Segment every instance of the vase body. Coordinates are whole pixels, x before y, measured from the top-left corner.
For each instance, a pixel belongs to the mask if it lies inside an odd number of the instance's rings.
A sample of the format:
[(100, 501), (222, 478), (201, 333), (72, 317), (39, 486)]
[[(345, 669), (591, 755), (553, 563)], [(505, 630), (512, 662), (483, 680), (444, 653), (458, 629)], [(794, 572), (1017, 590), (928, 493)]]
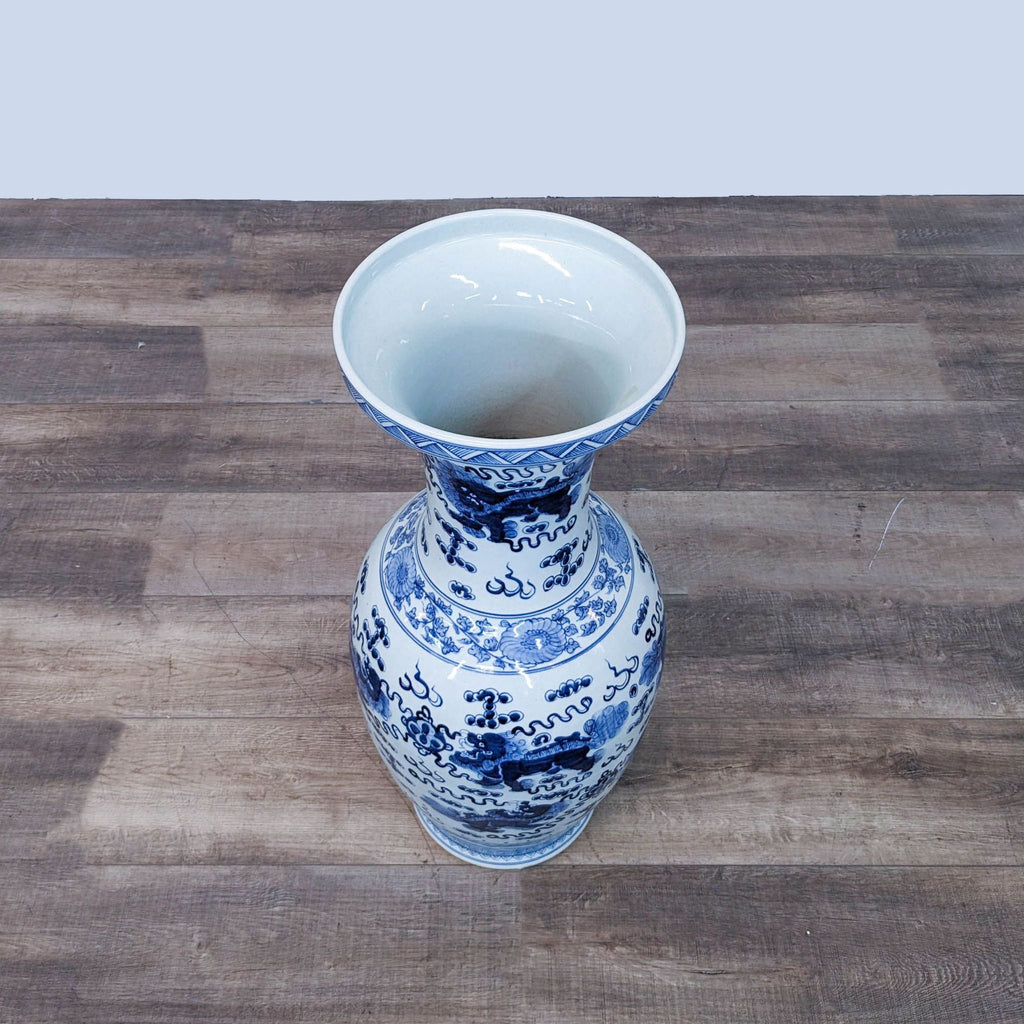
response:
[(406, 504), (374, 541), (361, 570), (352, 605), (352, 658), (362, 705), (374, 743), (429, 833), (462, 859), (493, 866), (524, 866), (554, 855), (575, 837), (627, 764), (646, 725), (661, 672), (664, 637), (662, 601), (652, 567), (636, 536), (607, 504), (589, 492), (590, 457), (524, 467), (474, 467), (427, 458), (427, 488)]
[[(629, 243), (583, 222), (529, 211), (483, 211), (430, 222), (379, 249), (346, 284), (335, 315), (335, 343), (353, 397), (380, 426), (424, 456), (427, 485), (380, 530), (361, 566), (352, 602), (350, 650), (360, 700), (373, 743), (429, 835), (464, 861), (492, 867), (521, 867), (545, 861), (571, 843), (629, 763), (649, 719), (661, 674), (665, 632), (663, 604), (651, 562), (630, 526), (589, 488), (595, 453), (640, 425), (656, 408), (670, 388), (682, 346), (682, 312), (671, 284)], [(625, 339), (615, 319), (640, 326), (644, 342)], [(454, 279), (476, 290), (453, 298), (446, 280)]]

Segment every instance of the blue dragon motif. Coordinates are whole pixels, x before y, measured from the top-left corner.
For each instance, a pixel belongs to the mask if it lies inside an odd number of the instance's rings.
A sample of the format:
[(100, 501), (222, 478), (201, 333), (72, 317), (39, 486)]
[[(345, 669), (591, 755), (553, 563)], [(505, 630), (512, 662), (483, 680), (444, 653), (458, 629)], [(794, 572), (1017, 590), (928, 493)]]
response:
[(495, 542), (508, 542), (516, 536), (513, 521), (533, 523), (542, 517), (561, 523), (567, 520), (589, 474), (593, 459), (589, 457), (559, 465), (532, 467), (510, 482), (491, 470), (463, 465), (426, 456), (428, 479), (451, 514), (471, 535)]

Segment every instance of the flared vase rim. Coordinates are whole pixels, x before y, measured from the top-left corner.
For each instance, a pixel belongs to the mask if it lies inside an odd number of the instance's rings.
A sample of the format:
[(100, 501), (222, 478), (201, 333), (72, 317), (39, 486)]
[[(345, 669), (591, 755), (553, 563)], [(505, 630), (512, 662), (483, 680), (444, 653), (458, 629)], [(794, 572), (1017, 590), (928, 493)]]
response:
[[(685, 315), (678, 293), (664, 270), (640, 247), (614, 232), (584, 219), (537, 209), (494, 207), (457, 213), (427, 220), (392, 237), (364, 258), (345, 282), (335, 306), (333, 321), (333, 338), (336, 355), (353, 398), (382, 429), (423, 454), (471, 464), (502, 466), (558, 461), (589, 455), (634, 430), (656, 410), (673, 384), (685, 344)], [(605, 241), (604, 253), (619, 251), (622, 257), (642, 266), (661, 290), (672, 320), (672, 349), (655, 381), (637, 398), (603, 418), (570, 431), (547, 435), (499, 438), (461, 434), (430, 425), (399, 411), (381, 398), (367, 384), (352, 364), (345, 347), (342, 325), (346, 307), (364, 277), (370, 273), (397, 248), (405, 246), (418, 235), (438, 231), (455, 222), (498, 221), (504, 217), (533, 223), (569, 224), (574, 231)]]

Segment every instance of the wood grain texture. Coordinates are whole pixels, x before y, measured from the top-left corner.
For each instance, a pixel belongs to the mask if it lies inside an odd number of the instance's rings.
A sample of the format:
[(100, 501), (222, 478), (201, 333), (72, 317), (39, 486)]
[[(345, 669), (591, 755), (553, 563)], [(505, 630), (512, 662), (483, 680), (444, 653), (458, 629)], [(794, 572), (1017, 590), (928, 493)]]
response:
[(944, 379), (959, 396), (1021, 399), (1024, 395), (1024, 321), (997, 322), (984, 319), (932, 322), (927, 325)]
[(971, 1024), (1012, 1024), (1021, 1018), (1024, 1002), (1019, 984), (1021, 880), (1018, 871), (761, 868), (569, 868), (553, 865), (523, 877), (524, 946), (538, 1020), (567, 1022), (612, 1018), (746, 1024), (835, 1021)]
[[(1018, 544), (1024, 522), (1024, 500), (1017, 492), (734, 492), (628, 491), (603, 494), (630, 521), (653, 556), (665, 594), (705, 594), (733, 588), (784, 589), (799, 593), (841, 589), (854, 594), (884, 587), (892, 598), (923, 589), (940, 590), (955, 599), (1018, 600), (1024, 567), (1024, 549)], [(352, 590), (366, 547), (405, 497), (397, 492), (91, 494), (16, 495), (0, 503), (0, 596), (102, 596), (137, 601), (143, 596), (200, 596), (347, 595)]]
[(57, 325), (0, 328), (0, 342), (4, 358), (4, 372), (0, 379), (0, 402), (23, 403), (49, 403), (175, 401), (200, 399), (205, 392), (206, 372), (202, 331), (192, 327), (149, 327), (115, 324), (97, 328)]
[(71, 849), (53, 836), (64, 820), (77, 819), (89, 789), (123, 729), (123, 723), (112, 719), (57, 721), (12, 720), (0, 716), (0, 835), (0, 874), (6, 874), (5, 862), (40, 858), (58, 864), (65, 862)]
[(240, 204), (224, 202), (74, 200), (18, 200), (0, 199), (0, 259), (23, 258), (73, 259), (90, 258), (156, 258), (176, 259), (192, 257), (215, 258), (226, 256), (230, 248), (232, 228)]
[(904, 322), (918, 319), (979, 316), (1024, 319), (1024, 256), (892, 256), (870, 257), (827, 255), (808, 256), (692, 258), (666, 257), (660, 261), (681, 295), (687, 297), (686, 311), (688, 324), (727, 324), (753, 322), (829, 323)]
[[(1020, 403), (886, 402), (832, 402), (673, 403), (662, 410), (656, 420), (610, 449), (595, 464), (594, 485), (599, 491), (638, 488), (671, 491), (710, 490), (1020, 490), (1024, 485), (1024, 407)], [(0, 474), (9, 492), (100, 491), (411, 491), (423, 486), (422, 460), (373, 424), (354, 403), (318, 406), (173, 404), (156, 406), (113, 404), (78, 407), (25, 405), (7, 410), (0, 425)]]
[(211, 402), (283, 402), (293, 404), (353, 403), (338, 366), (329, 325), (322, 323), (307, 327), (288, 325), (277, 328), (260, 327), (244, 328), (206, 328), (203, 332), (205, 361), (207, 368), (206, 399)]
[[(837, 324), (750, 323), (716, 326), (688, 324), (684, 360), (667, 402), (756, 401), (906, 400), (921, 399), (1013, 397), (996, 392), (989, 395), (982, 388), (962, 396), (950, 390), (958, 381), (956, 374), (945, 374), (939, 357), (927, 328), (921, 324)], [(1002, 322), (992, 322), (989, 328), (995, 338), (1001, 337)]]
[(16, 496), (0, 498), (0, 596), (30, 596), (47, 598), (78, 597), (88, 600), (133, 602), (142, 596), (150, 555), (150, 535), (161, 519), (162, 496), (113, 494), (91, 497), (75, 495), (20, 499)]
[(785, 716), (806, 714), (897, 719), (908, 715), (942, 719), (948, 715), (1010, 719), (1024, 714), (1024, 602), (976, 594), (973, 600), (958, 601), (947, 593), (920, 591), (897, 596), (885, 586), (874, 590), (795, 593), (791, 591), (733, 590), (669, 599), (667, 607), (671, 612), (666, 674), (678, 684), (666, 686), (660, 697), (668, 718), (702, 715), (743, 719), (755, 705), (759, 715)]
[[(155, 327), (112, 323), (89, 328), (63, 325), (0, 326), (7, 375), (0, 382), (0, 401), (9, 403), (158, 402), (276, 403), (317, 404), (352, 401), (336, 363), (329, 324), (238, 327)], [(941, 324), (737, 324), (726, 326), (690, 325), (683, 369), (666, 401), (885, 400), (1016, 397), (1021, 383), (1007, 380), (1005, 372), (1019, 347), (1022, 323), (989, 320), (964, 322), (958, 331), (973, 331), (977, 343), (962, 353), (957, 328), (947, 341)], [(960, 372), (973, 368), (973, 384)]]
[(516, 878), (505, 873), (480, 873), (464, 867), (445, 871), (348, 867), (332, 869), (234, 869), (86, 869), (58, 874), (20, 870), (0, 894), (0, 918), (25, 920), (18, 936), (0, 937), (4, 982), (0, 987), (0, 1014), (7, 1020), (112, 1024), (152, 1020), (175, 1022), (276, 1021), (316, 1022), (358, 1020), (435, 1022), (492, 1020), (504, 1024), (523, 1020), (521, 1006), (508, 995), (520, 983)]
[(881, 199), (881, 208), (896, 238), (899, 251), (921, 253), (961, 253), (1024, 254), (1024, 197), (992, 196), (964, 196), (952, 201), (947, 197), (927, 196), (894, 196)]
[[(981, 593), (1019, 598), (1024, 552), (1017, 542), (1024, 524), (1024, 502), (1015, 492), (928, 492), (909, 496), (871, 493), (667, 492), (606, 492), (604, 496), (625, 514), (655, 559), (662, 589), (668, 594), (703, 593), (734, 587), (786, 588), (801, 591), (840, 588), (855, 592), (885, 587), (893, 594), (917, 588), (948, 588), (948, 594)], [(151, 555), (146, 581), (146, 595), (205, 595), (348, 594), (354, 585), (361, 560), (378, 527), (401, 503), (393, 494), (316, 492), (308, 494), (175, 494), (167, 496), (160, 525), (149, 541)], [(87, 507), (100, 508), (100, 494), (80, 499)], [(886, 525), (901, 497), (906, 498), (886, 533)], [(42, 496), (38, 500), (45, 509), (58, 499)], [(338, 531), (339, 519), (349, 523), (348, 531)]]
[[(1024, 865), (1024, 790), (1019, 755), (1024, 726), (1018, 721), (975, 720), (777, 719), (707, 720), (682, 695), (665, 703), (688, 714), (654, 719), (623, 779), (599, 807), (583, 836), (560, 857), (560, 863), (942, 864)], [(387, 774), (364, 728), (354, 691), (348, 687), (339, 716), (316, 709), (310, 719), (129, 719), (77, 813), (46, 839), (76, 848), (90, 863), (457, 863), (429, 839)]]
[(658, 568), (660, 584), (667, 593), (702, 594), (735, 587), (782, 588), (798, 594), (838, 588), (852, 594), (883, 589), (892, 598), (923, 588), (940, 588), (950, 595), (980, 594), (987, 600), (1020, 598), (1020, 560), (1024, 565), (1024, 553), (1012, 538), (1020, 535), (1024, 506), (1019, 494), (930, 492), (910, 495), (868, 493), (702, 492), (625, 492), (608, 496), (634, 522)]
[(926, 401), (853, 403), (835, 402), (678, 403), (663, 409), (655, 422), (602, 454), (595, 467), (594, 484), (598, 490), (646, 489), (664, 491), (717, 490), (869, 490), (890, 491), (1007, 489), (1015, 492), (1024, 486), (1024, 406), (1017, 402), (998, 404), (973, 402), (965, 409), (958, 404)]
[[(659, 695), (659, 713), (668, 717), (743, 718), (755, 701), (759, 717), (836, 716), (855, 718), (1024, 718), (1024, 601), (959, 600), (941, 592), (922, 591), (895, 598), (886, 591), (797, 593), (745, 589), (667, 598), (668, 643), (664, 685)], [(3, 608), (4, 680), (0, 692), (0, 715), (28, 720), (98, 717), (308, 717), (349, 715), (354, 692), (345, 641), (349, 611), (348, 597), (205, 597), (147, 597), (138, 605), (7, 598)]]
[(328, 203), (265, 203), (245, 207), (235, 223), (235, 251), (268, 251), (284, 246), (308, 254), (318, 242), (328, 249), (355, 237), (371, 249), (405, 228), (429, 219), (470, 210), (494, 207), (540, 209), (593, 221), (628, 238), (655, 256), (787, 255), (844, 253), (855, 254), (885, 254), (899, 252), (897, 239), (878, 197), (778, 197), (767, 199), (745, 197), (678, 199), (590, 199), (548, 198), (332, 204)]
[[(277, 252), (258, 252), (221, 263), (196, 259), (7, 259), (0, 280), (0, 325), (66, 322), (94, 326), (119, 320), (148, 325), (180, 324), (233, 327), (329, 323), (341, 285), (374, 246), (339, 246), (308, 258), (283, 258)], [(781, 256), (661, 257), (659, 261), (686, 302), (688, 324), (718, 325), (745, 323), (907, 323), (922, 318), (982, 316), (1024, 320), (1024, 256), (931, 256)]]
[[(435, 1021), (1017, 1024), (1024, 1019), (1024, 797), (1024, 220), (1020, 197), (529, 199), (386, 203), (0, 202), (0, 1022), (16, 1024), (164, 1021)], [(651, 422), (599, 456), (593, 481), (644, 538), (665, 592), (669, 645), (655, 715), (632, 764), (577, 843), (550, 864), (519, 873), (488, 872), (458, 863), (427, 838), (375, 753), (360, 715), (345, 642), (351, 590), (369, 540), (423, 479), (418, 457), (381, 433), (351, 402), (331, 348), (330, 313), (345, 277), (375, 246), (423, 219), (495, 205), (540, 207), (593, 220), (640, 244), (668, 270), (688, 310), (687, 349), (675, 389)]]
[[(0, 989), (0, 1011), (11, 1019), (89, 1022), (283, 1020), (314, 1022), (357, 1019), (556, 1024), (597, 1020), (735, 1021), (739, 1024), (816, 1024), (822, 1020), (927, 1021), (937, 1024), (1015, 1024), (1020, 1018), (1019, 964), (1012, 951), (1021, 941), (1021, 872), (1016, 869), (873, 869), (547, 866), (525, 874), (481, 873), (466, 867), (262, 867), (235, 868), (84, 868), (52, 877), (22, 867), (0, 894), (0, 915), (25, 919), (22, 935), (1, 939), (7, 985)], [(397, 968), (385, 985), (380, 972), (390, 962)]]

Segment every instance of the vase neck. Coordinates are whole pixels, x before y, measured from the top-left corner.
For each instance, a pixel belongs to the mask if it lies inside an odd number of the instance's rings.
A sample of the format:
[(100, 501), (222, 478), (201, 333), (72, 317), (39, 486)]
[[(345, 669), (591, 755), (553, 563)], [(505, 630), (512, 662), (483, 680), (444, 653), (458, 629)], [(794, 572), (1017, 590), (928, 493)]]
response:
[(419, 546), (423, 571), (437, 587), (472, 609), (490, 613), (522, 614), (555, 604), (578, 588), (592, 569), (598, 546), (589, 505), (589, 489), (593, 455), (563, 462), (515, 467), (483, 467), (460, 464), (427, 456), (425, 460), (428, 488)]

